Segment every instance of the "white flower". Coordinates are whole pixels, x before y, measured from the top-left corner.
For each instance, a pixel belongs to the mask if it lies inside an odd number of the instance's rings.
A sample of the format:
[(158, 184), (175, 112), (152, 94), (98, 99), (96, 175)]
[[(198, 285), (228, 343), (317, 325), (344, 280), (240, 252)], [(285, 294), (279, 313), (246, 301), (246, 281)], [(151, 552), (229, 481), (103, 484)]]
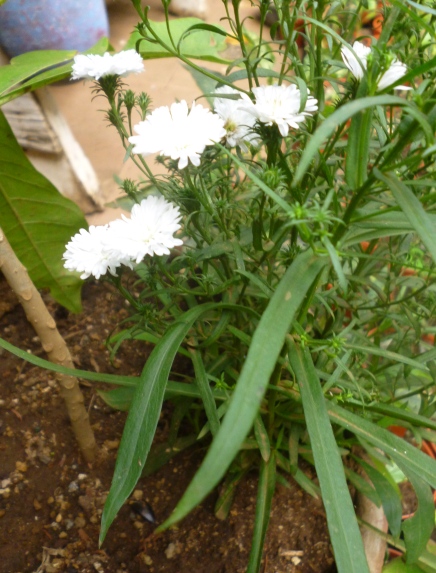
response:
[(77, 271), (82, 273), (80, 278), (85, 279), (92, 275), (97, 279), (108, 271), (115, 276), (116, 274), (116, 268), (122, 264), (126, 264), (130, 266), (128, 259), (119, 252), (115, 247), (116, 241), (108, 224), (103, 226), (90, 226), (89, 231), (82, 229), (72, 237), (71, 241), (66, 246), (66, 250), (62, 258), (65, 260), (64, 267), (71, 271)]
[(139, 204), (133, 206), (130, 219), (122, 215), (122, 220), (118, 219), (110, 224), (112, 232), (116, 235), (118, 247), (125, 257), (136, 263), (140, 262), (147, 255), (151, 256), (156, 255), (160, 256), (170, 253), (169, 249), (184, 244), (181, 240), (173, 237), (174, 233), (181, 228), (179, 221), (181, 217), (178, 207), (161, 197), (149, 196)]
[[(381, 77), (378, 82), (378, 90), (382, 90), (386, 88), (395, 82), (406, 74), (407, 70), (406, 65), (400, 62), (396, 59), (394, 59), (391, 64), (389, 68)], [(413, 87), (403, 85), (399, 85), (394, 87), (394, 89), (407, 90), (411, 90)]]
[[(366, 46), (360, 42), (356, 41), (353, 45), (353, 49), (359, 59), (345, 46), (341, 47), (341, 52), (343, 60), (347, 68), (350, 70), (357, 80), (361, 80), (367, 67), (367, 61), (368, 57), (371, 52), (371, 48)], [(407, 66), (394, 58), (388, 70), (386, 70), (378, 80), (377, 85), (377, 90), (383, 90), (405, 75), (407, 71)], [(407, 86), (397, 86), (393, 89), (409, 90), (413, 88)]]
[[(241, 99), (233, 99), (216, 97), (214, 100), (214, 109), (224, 122), (224, 127), (226, 130), (226, 141), (232, 147), (239, 146), (243, 151), (247, 151), (246, 143), (257, 144), (257, 136), (252, 130), (255, 124), (256, 119), (252, 114), (241, 108)], [(238, 90), (234, 89), (229, 86), (223, 86), (215, 90), (215, 93), (224, 94), (241, 94)]]
[(284, 138), (289, 134), (289, 126), (297, 130), (300, 122), (305, 121), (306, 116), (309, 116), (318, 109), (317, 105), (317, 101), (313, 96), (308, 95), (304, 110), (300, 112), (301, 97), (300, 90), (293, 84), (287, 86), (279, 85), (256, 87), (252, 89), (255, 96), (255, 104), (251, 101), (247, 94), (240, 94), (244, 102), (243, 109), (252, 114), (258, 121), (267, 125), (277, 124), (279, 131)]
[(348, 48), (344, 46), (341, 49), (341, 54), (345, 64), (355, 77), (356, 79), (361, 80), (367, 67), (367, 60), (368, 56), (371, 52), (371, 48), (367, 47), (363, 44), (361, 42), (355, 41), (352, 47), (356, 55)]
[(129, 141), (134, 145), (133, 152), (145, 156), (156, 153), (179, 160), (178, 169), (186, 168), (189, 159), (193, 165), (200, 166), (200, 157), (206, 146), (220, 141), (226, 134), (223, 120), (217, 115), (200, 105), (193, 103), (190, 111), (185, 99), (178, 103), (173, 103), (170, 108), (163, 106), (156, 109), (141, 122), (133, 127), (138, 135), (130, 137)]
[(74, 63), (72, 67), (73, 72), (71, 78), (72, 80), (81, 79), (93, 79), (98, 80), (104, 76), (111, 75), (125, 76), (131, 73), (141, 73), (144, 69), (143, 61), (140, 55), (133, 49), (112, 55), (107, 52), (102, 56), (93, 54), (87, 55), (81, 54), (74, 57)]

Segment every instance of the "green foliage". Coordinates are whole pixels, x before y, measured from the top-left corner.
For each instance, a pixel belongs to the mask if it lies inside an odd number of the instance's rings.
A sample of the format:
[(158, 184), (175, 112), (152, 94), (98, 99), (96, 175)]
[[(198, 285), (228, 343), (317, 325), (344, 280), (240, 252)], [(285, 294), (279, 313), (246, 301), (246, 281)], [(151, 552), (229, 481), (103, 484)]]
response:
[[(259, 112), (247, 144), (232, 150), (230, 140), (205, 147), (198, 166), (191, 164), (180, 170), (171, 154), (158, 157), (162, 175), (154, 175), (145, 158), (132, 153), (133, 122), (146, 117), (150, 103), (147, 94), (124, 93), (121, 82), (95, 86), (109, 97), (109, 120), (118, 130), (128, 158), (132, 158), (146, 179), (139, 183), (124, 181), (125, 205), (141, 201), (148, 193), (159, 194), (181, 208), (183, 245), (170, 255), (146, 258), (135, 268), (138, 277), (134, 294), (121, 272), (112, 280), (132, 306), (132, 315), (112, 339), (113, 352), (130, 339), (142, 340), (155, 347), (138, 380), (99, 376), (120, 388), (99, 393), (111, 406), (129, 410), (110, 493), (103, 513), (101, 540), (143, 472), (156, 468), (174, 455), (176, 444), (183, 447), (211, 441), (203, 462), (174, 511), (159, 529), (175, 524), (204, 499), (223, 478), (225, 483), (215, 511), (220, 518), (227, 516), (236, 488), (248, 471), (258, 469), (260, 475), (249, 573), (259, 572), (275, 482), (294, 481), (313, 496), (322, 496), (339, 573), (368, 571), (358, 525), (345, 479), (385, 510), (392, 536), (378, 532), (405, 553), (405, 570), (436, 571), (429, 538), (434, 524), (434, 504), (430, 489), (436, 487), (436, 462), (417, 448), (423, 438), (435, 441), (436, 323), (436, 193), (435, 186), (436, 74), (434, 9), (411, 1), (384, 5), (382, 35), (372, 38), (372, 50), (360, 78), (354, 79), (341, 58), (341, 49), (373, 32), (359, 29), (365, 6), (346, 2), (273, 2), (279, 19), (267, 35), (264, 28), (269, 3), (259, 2), (260, 36), (247, 35), (242, 26), (238, 2), (225, 2), (227, 31), (195, 20), (168, 21), (168, 2), (163, 3), (167, 21), (155, 24), (137, 0), (133, 0), (141, 21), (128, 46), (136, 46), (144, 58), (177, 56), (213, 102), (215, 89), (225, 84), (251, 97), (253, 88), (275, 82), (299, 87), (299, 114), (314, 95), (319, 103), (317, 112), (309, 112), (286, 134), (276, 117), (266, 118)], [(402, 522), (400, 492), (386, 468), (393, 462), (406, 475), (416, 492), (419, 507), (414, 516)], [(164, 399), (174, 400), (175, 407), (166, 449), (151, 446)], [(223, 40), (239, 43), (240, 57), (230, 63), (224, 75), (199, 66), (192, 59), (223, 61)], [(379, 91), (379, 81), (396, 57), (408, 67), (404, 75)], [(320, 485), (313, 483), (299, 467), (301, 459), (314, 465)], [(396, 95), (387, 92), (404, 82), (411, 82), (413, 91)], [(389, 428), (400, 425), (408, 431), (404, 439), (393, 434)], [(179, 434), (182, 418), (192, 427), (188, 435)], [(361, 469), (349, 468), (351, 455)], [(371, 484), (360, 475), (365, 470)]]
[(226, 34), (223, 28), (219, 26), (212, 26), (204, 24), (202, 20), (195, 18), (178, 18), (169, 22), (155, 22), (148, 20), (139, 26), (137, 30), (133, 32), (123, 49), (137, 48), (144, 60), (150, 59), (172, 57), (180, 57), (227, 64), (231, 62), (224, 57), (223, 53), (227, 47), (224, 40)]
[(54, 298), (64, 306), (74, 312), (79, 312), (81, 308), (80, 296), (82, 281), (63, 267), (62, 255), (71, 236), (81, 228), (86, 226), (86, 222), (80, 210), (73, 202), (59, 194), (53, 185), (32, 166), (17, 142), (4, 116), (0, 111), (0, 216), (0, 224), (16, 254), (28, 271), (31, 278), (38, 288), (49, 288)]
[[(0, 106), (9, 101), (23, 94), (49, 84), (69, 78), (71, 74), (71, 69), (74, 57), (78, 52), (75, 50), (38, 50), (40, 51), (29, 52), (12, 58), (9, 64), (4, 66), (0, 67)], [(84, 53), (102, 54), (110, 48), (107, 38), (102, 38), (91, 48)]]

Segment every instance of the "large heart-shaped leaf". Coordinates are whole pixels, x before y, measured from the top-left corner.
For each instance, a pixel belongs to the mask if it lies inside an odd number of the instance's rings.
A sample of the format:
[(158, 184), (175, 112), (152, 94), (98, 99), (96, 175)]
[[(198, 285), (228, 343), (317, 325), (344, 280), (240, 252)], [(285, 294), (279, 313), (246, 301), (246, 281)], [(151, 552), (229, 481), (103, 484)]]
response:
[(70, 200), (62, 196), (50, 182), (32, 166), (16, 140), (4, 116), (0, 110), (0, 225), (19, 259), (27, 269), (32, 280), (38, 288), (49, 288), (53, 297), (61, 304), (73, 312), (79, 312), (81, 308), (80, 294), (82, 283), (78, 276), (66, 270), (63, 265), (62, 258), (66, 243), (82, 227), (87, 227), (86, 220), (78, 207)]

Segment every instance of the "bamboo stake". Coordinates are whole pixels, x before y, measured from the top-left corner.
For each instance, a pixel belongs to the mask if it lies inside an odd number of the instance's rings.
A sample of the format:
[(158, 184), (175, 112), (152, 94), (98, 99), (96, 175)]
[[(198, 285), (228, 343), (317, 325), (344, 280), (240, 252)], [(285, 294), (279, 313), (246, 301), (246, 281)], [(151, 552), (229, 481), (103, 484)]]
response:
[[(0, 268), (12, 290), (16, 293), (29, 321), (33, 326), (50, 361), (63, 366), (74, 368), (72, 358), (65, 341), (57, 329), (55, 321), (49, 312), (38, 291), (29, 277), (27, 271), (16, 256), (1, 228), (0, 229)], [(57, 373), (57, 379), (60, 386), (60, 392), (65, 402), (72, 427), (82, 453), (87, 462), (93, 462), (95, 458), (96, 444), (94, 435), (84, 403), (84, 399), (77, 378)]]

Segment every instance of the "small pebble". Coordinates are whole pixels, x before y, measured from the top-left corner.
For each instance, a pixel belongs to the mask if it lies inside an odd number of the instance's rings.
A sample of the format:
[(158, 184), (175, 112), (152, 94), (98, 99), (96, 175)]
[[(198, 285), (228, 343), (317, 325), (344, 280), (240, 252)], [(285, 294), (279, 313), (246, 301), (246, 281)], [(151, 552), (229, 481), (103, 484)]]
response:
[(77, 491), (79, 488), (78, 483), (76, 481), (72, 481), (68, 486), (68, 492), (72, 493), (73, 492)]
[(176, 546), (174, 543), (170, 543), (165, 551), (165, 556), (166, 554), (167, 559), (173, 559), (176, 553)]
[(60, 513), (58, 514), (57, 515), (55, 519), (56, 523), (60, 523), (62, 520), (62, 514)]
[(64, 531), (63, 531), (59, 534), (59, 538), (63, 539), (66, 538), (67, 538), (67, 533)]
[(79, 516), (75, 518), (74, 522), (76, 527), (79, 528), (84, 528), (86, 525), (86, 521), (83, 517)]
[(24, 473), (26, 472), (28, 468), (26, 463), (24, 462), (16, 461), (15, 465), (17, 471)]
[(36, 499), (34, 499), (33, 504), (35, 510), (38, 511), (42, 508), (42, 506), (40, 502)]
[(133, 499), (137, 501), (141, 500), (143, 497), (143, 492), (144, 491), (136, 489), (138, 490), (134, 490), (133, 494), (132, 495)]

